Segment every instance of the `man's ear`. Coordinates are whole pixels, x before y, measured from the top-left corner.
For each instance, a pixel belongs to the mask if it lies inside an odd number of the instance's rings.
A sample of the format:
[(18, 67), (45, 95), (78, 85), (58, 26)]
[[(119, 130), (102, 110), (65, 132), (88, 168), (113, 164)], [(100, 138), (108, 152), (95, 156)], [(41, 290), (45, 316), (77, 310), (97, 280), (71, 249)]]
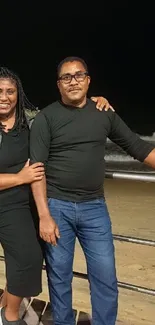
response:
[(60, 83), (58, 79), (57, 81), (57, 86), (59, 89), (59, 83)]
[(89, 86), (91, 81), (91, 77), (89, 76), (87, 77), (88, 81), (88, 86)]

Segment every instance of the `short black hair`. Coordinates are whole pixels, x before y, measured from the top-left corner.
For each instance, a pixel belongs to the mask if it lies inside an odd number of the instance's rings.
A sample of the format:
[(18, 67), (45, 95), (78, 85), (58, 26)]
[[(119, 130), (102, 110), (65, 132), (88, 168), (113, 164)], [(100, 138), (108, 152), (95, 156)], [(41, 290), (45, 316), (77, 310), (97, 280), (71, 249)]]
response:
[[(6, 67), (0, 67), (0, 79), (8, 79), (15, 83), (15, 84), (17, 88), (18, 96), (16, 110), (16, 121), (17, 127), (20, 131), (24, 126), (24, 128), (27, 127), (27, 121), (25, 115), (25, 109), (34, 110), (36, 110), (35, 106), (32, 104), (30, 102), (26, 96), (20, 79), (16, 73)], [(2, 124), (0, 122), (0, 129), (2, 128)]]
[(58, 77), (60, 76), (60, 72), (63, 65), (64, 64), (69, 62), (73, 62), (76, 61), (81, 63), (84, 67), (87, 73), (88, 73), (88, 67), (86, 63), (82, 58), (74, 56), (70, 56), (68, 57), (67, 57), (60, 62), (57, 68), (57, 77)]

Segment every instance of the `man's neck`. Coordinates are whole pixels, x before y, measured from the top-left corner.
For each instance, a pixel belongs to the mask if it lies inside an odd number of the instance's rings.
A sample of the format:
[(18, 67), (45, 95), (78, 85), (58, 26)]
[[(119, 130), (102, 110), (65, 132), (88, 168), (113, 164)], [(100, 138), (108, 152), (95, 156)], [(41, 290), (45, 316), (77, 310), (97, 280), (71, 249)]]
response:
[(87, 101), (87, 98), (85, 97), (81, 99), (78, 101), (73, 101), (71, 102), (70, 100), (70, 102), (66, 100), (63, 98), (61, 98), (62, 103), (66, 104), (64, 105), (72, 106), (76, 108), (83, 108), (85, 105)]

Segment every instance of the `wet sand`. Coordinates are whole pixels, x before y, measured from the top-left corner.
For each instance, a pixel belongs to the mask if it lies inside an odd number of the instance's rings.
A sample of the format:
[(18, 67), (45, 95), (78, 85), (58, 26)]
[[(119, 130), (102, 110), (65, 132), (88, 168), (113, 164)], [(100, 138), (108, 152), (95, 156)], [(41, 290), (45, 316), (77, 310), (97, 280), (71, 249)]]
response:
[[(105, 180), (105, 195), (112, 222), (113, 234), (127, 235), (135, 237), (155, 240), (155, 201), (154, 197), (155, 191), (155, 184), (120, 180)], [(115, 246), (116, 258), (117, 276), (119, 281), (126, 282), (141, 286), (155, 289), (155, 247), (147, 246), (136, 244), (114, 241)], [(118, 324), (127, 325), (154, 325), (155, 313), (155, 297), (123, 289), (119, 289), (119, 301)], [(74, 278), (73, 285), (73, 305), (75, 309), (82, 310), (91, 313), (88, 282), (85, 280)], [(76, 252), (74, 262), (74, 270), (86, 273), (86, 266), (84, 256), (82, 251), (77, 241), (76, 248)], [(48, 293), (45, 270), (43, 273), (43, 292), (40, 296), (41, 299), (48, 300)], [(4, 264), (0, 261), (0, 288), (3, 288), (5, 282), (4, 273)]]

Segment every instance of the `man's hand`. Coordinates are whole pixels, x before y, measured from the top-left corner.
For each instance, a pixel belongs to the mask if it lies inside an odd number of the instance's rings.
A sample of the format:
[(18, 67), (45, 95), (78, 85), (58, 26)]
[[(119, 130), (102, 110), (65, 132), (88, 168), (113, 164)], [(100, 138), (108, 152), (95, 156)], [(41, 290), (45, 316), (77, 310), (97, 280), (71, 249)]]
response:
[(106, 98), (97, 96), (98, 97), (91, 97), (91, 100), (97, 103), (96, 106), (97, 109), (101, 111), (104, 109), (106, 111), (108, 111), (110, 109), (113, 111), (115, 111), (113, 107), (111, 106)]
[(44, 167), (43, 163), (40, 162), (29, 165), (29, 160), (28, 160), (25, 165), (20, 172), (19, 171), (17, 175), (20, 184), (28, 184), (33, 182), (34, 181), (42, 180), (43, 177), (45, 173), (44, 168)]
[(56, 246), (57, 244), (57, 239), (61, 238), (60, 237), (60, 235), (58, 227), (53, 218), (49, 215), (49, 216), (40, 219), (40, 237), (45, 241), (52, 244), (52, 245)]

